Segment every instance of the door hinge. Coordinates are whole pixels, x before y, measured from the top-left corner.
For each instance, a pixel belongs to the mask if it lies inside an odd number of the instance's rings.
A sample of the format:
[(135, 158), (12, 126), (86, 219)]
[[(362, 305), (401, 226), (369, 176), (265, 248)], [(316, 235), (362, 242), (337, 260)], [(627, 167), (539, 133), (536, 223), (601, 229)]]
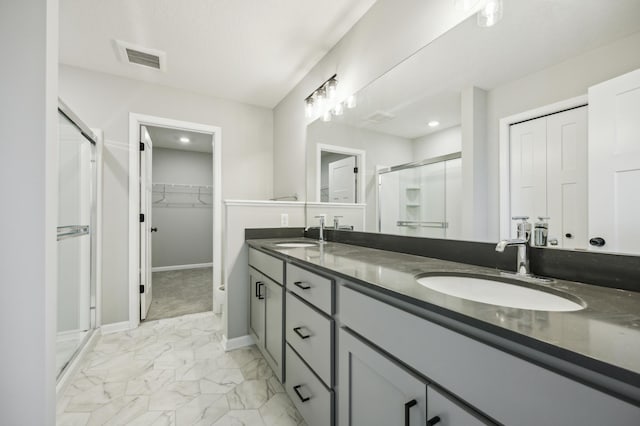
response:
[(354, 167), (354, 169), (353, 170), (356, 175), (358, 172), (358, 167)]
[(145, 144), (142, 142), (140, 142), (140, 151), (145, 151)]
[(139, 217), (140, 221), (140, 223), (144, 223), (145, 221), (145, 216), (142, 212)]
[(139, 287), (140, 291), (140, 294), (143, 294), (145, 291), (145, 287), (144, 285), (140, 285)]

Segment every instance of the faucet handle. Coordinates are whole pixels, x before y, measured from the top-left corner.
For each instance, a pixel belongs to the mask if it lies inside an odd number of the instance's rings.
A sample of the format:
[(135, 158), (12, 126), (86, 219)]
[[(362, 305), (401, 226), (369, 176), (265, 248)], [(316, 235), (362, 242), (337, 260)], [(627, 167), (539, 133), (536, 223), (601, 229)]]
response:
[(325, 223), (326, 215), (323, 214), (314, 216), (315, 218), (319, 218), (321, 223), (323, 224)]
[(523, 220), (521, 221), (526, 222), (529, 218), (529, 216), (514, 216), (513, 215), (512, 220)]

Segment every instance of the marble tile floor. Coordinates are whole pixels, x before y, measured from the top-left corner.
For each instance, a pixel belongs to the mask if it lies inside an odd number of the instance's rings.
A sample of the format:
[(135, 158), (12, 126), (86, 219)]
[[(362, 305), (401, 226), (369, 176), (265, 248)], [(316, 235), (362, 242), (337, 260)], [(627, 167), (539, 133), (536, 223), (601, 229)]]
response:
[(82, 343), (89, 331), (69, 331), (67, 332), (59, 332), (56, 338), (56, 376), (60, 375), (61, 372), (74, 355)]
[(213, 311), (213, 275), (212, 268), (197, 268), (191, 269), (170, 271), (154, 272), (152, 276), (153, 290), (152, 300), (147, 317), (147, 321), (174, 317), (187, 314)]
[(96, 425), (195, 425), (306, 426), (302, 418), (256, 347), (244, 348), (225, 353), (221, 346), (221, 317), (212, 313), (202, 313), (143, 323), (137, 330), (100, 336), (94, 347), (82, 361), (80, 368), (57, 403), (57, 426)]

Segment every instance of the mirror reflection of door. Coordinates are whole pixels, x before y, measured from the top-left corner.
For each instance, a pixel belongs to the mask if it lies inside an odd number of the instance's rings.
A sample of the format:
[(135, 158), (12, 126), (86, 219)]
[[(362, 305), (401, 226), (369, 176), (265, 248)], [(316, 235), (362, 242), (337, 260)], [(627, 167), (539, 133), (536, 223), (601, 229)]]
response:
[(353, 155), (344, 154), (322, 151), (321, 156), (321, 202), (346, 203), (357, 203), (358, 166), (357, 157)]

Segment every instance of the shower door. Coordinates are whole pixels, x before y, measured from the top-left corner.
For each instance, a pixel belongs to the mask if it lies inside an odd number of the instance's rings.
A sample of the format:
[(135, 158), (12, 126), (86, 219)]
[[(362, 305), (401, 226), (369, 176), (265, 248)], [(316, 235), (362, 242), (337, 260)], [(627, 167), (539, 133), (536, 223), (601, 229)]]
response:
[(56, 363), (58, 377), (86, 341), (89, 331), (95, 327), (95, 270), (94, 247), (96, 175), (95, 170), (95, 144), (80, 131), (80, 127), (72, 120), (75, 116), (61, 107), (59, 118), (58, 185), (58, 218), (57, 237), (58, 261), (57, 316)]

